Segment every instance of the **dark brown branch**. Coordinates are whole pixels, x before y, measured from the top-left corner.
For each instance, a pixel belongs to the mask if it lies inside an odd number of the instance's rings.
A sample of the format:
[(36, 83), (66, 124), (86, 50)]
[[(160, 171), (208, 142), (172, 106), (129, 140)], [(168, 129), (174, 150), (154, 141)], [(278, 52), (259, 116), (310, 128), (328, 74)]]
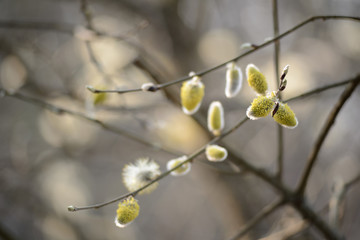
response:
[[(281, 181), (283, 172), (283, 155), (284, 147), (283, 132), (283, 128), (281, 125), (277, 125), (278, 145), (278, 150), (277, 148), (278, 153), (277, 160), (277, 169), (276, 174), (277, 178)], [(279, 66), (280, 58), (280, 40), (278, 40), (274, 42), (274, 62), (276, 81), (278, 87), (280, 84)], [(276, 38), (279, 34), (279, 26), (278, 5), (278, 1), (276, 0), (272, 0), (272, 4), (273, 12), (272, 11), (273, 19), (274, 37)], [(281, 101), (281, 92), (278, 93), (278, 97)]]
[(284, 202), (281, 198), (280, 200), (275, 201), (272, 203), (264, 207), (260, 212), (244, 225), (240, 232), (236, 234), (236, 235), (230, 238), (230, 240), (235, 240), (240, 238), (243, 236), (257, 224), (261, 221), (265, 219), (265, 218), (276, 210), (285, 203)]
[(303, 195), (309, 178), (310, 174), (317, 159), (317, 156), (325, 139), (334, 123), (337, 116), (346, 101), (351, 95), (356, 88), (360, 80), (360, 75), (358, 75), (346, 88), (340, 97), (338, 101), (329, 115), (315, 143), (314, 147), (309, 156), (303, 173), (300, 182), (299, 180), (298, 190), (297, 190), (299, 194)]
[(288, 99), (282, 102), (290, 102), (302, 99), (315, 94), (320, 93), (326, 90), (333, 88), (342, 86), (352, 82), (357, 81), (360, 76), (360, 74), (359, 73), (356, 77), (342, 81), (337, 83), (331, 84), (321, 87), (317, 88), (299, 95)]
[(26, 29), (40, 31), (56, 31), (61, 32), (67, 34), (73, 35), (74, 31), (74, 26), (70, 24), (64, 23), (51, 22), (47, 22), (19, 21), (0, 21), (0, 28), (19, 29)]

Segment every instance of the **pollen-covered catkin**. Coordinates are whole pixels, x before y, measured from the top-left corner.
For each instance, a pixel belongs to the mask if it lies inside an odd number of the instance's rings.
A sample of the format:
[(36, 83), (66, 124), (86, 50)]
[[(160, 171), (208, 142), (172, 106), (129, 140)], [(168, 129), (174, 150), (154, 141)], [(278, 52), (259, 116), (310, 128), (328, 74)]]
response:
[(246, 68), (247, 81), (248, 81), (249, 86), (253, 88), (257, 93), (261, 95), (265, 95), (268, 89), (268, 85), (265, 77), (260, 71), (254, 64), (248, 64)]
[(133, 221), (139, 214), (140, 208), (138, 202), (137, 204), (137, 200), (130, 196), (119, 203), (117, 211), (116, 210), (117, 214), (115, 218), (115, 225), (121, 228), (125, 227)]
[(298, 125), (298, 121), (294, 113), (291, 109), (287, 104), (280, 103), (277, 111), (274, 115), (273, 117), (276, 122), (285, 127), (290, 128), (294, 128)]
[(265, 96), (259, 96), (253, 100), (250, 107), (248, 107), (246, 114), (250, 119), (254, 120), (262, 117), (266, 117), (272, 110), (275, 105), (274, 101), (269, 97)]
[(204, 85), (201, 81), (200, 77), (196, 76), (194, 76), (191, 80), (184, 82), (181, 88), (180, 96), (181, 98), (182, 109), (185, 114), (191, 115), (195, 113), (200, 107), (202, 100), (204, 96)]

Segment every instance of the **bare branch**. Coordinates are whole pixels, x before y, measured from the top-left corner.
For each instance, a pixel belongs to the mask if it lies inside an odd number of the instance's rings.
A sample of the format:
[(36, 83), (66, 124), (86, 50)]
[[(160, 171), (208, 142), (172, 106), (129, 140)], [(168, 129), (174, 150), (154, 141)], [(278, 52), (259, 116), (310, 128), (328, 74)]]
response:
[(88, 5), (88, 1), (86, 0), (80, 0), (80, 10), (85, 19), (86, 23), (86, 27), (91, 30), (93, 30), (94, 29), (92, 15), (91, 11), (89, 9)]
[(299, 194), (303, 195), (312, 169), (315, 162), (316, 162), (317, 156), (324, 141), (329, 132), (330, 129), (334, 123), (335, 120), (342, 107), (346, 101), (351, 95), (356, 88), (360, 80), (360, 75), (358, 75), (348, 86), (344, 91), (335, 105), (333, 109), (329, 115), (324, 126), (319, 135), (316, 141), (313, 149), (308, 158), (305, 169), (302, 176), (298, 186), (297, 190)]
[(299, 95), (288, 99), (282, 102), (290, 102), (302, 99), (318, 93), (320, 93), (329, 89), (330, 89), (342, 86), (355, 81), (360, 77), (360, 75), (359, 73), (356, 77), (342, 81), (337, 83), (331, 84), (321, 87), (317, 88)]
[[(283, 155), (284, 147), (283, 132), (283, 128), (281, 125), (277, 125), (277, 131), (278, 139), (277, 143), (278, 145), (277, 168), (276, 175), (281, 182), (282, 177), (283, 167)], [(274, 63), (276, 80), (277, 86), (280, 86), (279, 64), (280, 58), (280, 41), (278, 40), (274, 42)], [(278, 6), (278, 1), (276, 0), (272, 0), (272, 4), (273, 12), (272, 10), (273, 21), (274, 37), (276, 38), (279, 34), (279, 27)], [(281, 100), (281, 92), (279, 91), (277, 95), (280, 100)]]
[(285, 203), (284, 202), (281, 198), (280, 200), (275, 201), (272, 203), (263, 208), (260, 212), (244, 225), (241, 231), (234, 236), (229, 239), (234, 240), (241, 238), (243, 236), (254, 227), (258, 223), (262, 220), (263, 220), (269, 215), (279, 208), (281, 206)]

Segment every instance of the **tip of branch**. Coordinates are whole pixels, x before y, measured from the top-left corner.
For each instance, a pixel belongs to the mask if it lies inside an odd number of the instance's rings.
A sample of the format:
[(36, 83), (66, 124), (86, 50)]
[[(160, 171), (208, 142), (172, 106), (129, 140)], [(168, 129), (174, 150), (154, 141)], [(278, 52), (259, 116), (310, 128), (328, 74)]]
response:
[(74, 206), (68, 206), (68, 208), (67, 208), (69, 212), (73, 212), (77, 211), (77, 208)]
[(96, 89), (92, 86), (90, 85), (86, 85), (86, 88), (90, 91), (94, 93), (96, 93)]

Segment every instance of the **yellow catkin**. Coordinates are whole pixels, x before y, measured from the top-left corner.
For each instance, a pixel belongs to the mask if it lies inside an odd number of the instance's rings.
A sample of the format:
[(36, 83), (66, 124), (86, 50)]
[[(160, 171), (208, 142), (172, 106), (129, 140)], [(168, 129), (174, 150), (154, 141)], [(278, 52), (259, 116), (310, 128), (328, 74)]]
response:
[(259, 97), (255, 98), (251, 104), (252, 105), (248, 108), (246, 113), (249, 118), (254, 120), (263, 117), (265, 117), (271, 112), (275, 105), (274, 101), (270, 98), (265, 96), (257, 96)]
[[(108, 98), (108, 94), (104, 92), (100, 93), (97, 93), (93, 94), (93, 104), (95, 105), (99, 105), (104, 103)], [(97, 89), (101, 90), (105, 90), (107, 88), (103, 86), (98, 86)]]
[[(174, 176), (181, 176), (186, 174), (190, 171), (191, 167), (191, 163), (190, 162), (186, 162), (176, 169), (171, 172), (170, 174)], [(168, 161), (167, 166), (167, 170), (169, 170), (177, 166), (187, 160), (187, 158), (186, 156), (182, 156), (182, 157)]]
[(247, 80), (250, 87), (252, 87), (258, 94), (265, 95), (268, 88), (268, 85), (265, 77), (260, 71), (254, 64), (249, 64), (246, 69)]
[(136, 200), (135, 200), (132, 196), (126, 199), (125, 199), (119, 203), (115, 220), (115, 224), (119, 227), (124, 227), (126, 226), (134, 220), (139, 214), (140, 207), (139, 206)]
[(107, 94), (105, 93), (97, 93), (99, 94), (95, 94), (94, 97), (93, 101), (94, 105), (102, 104), (106, 101), (107, 97)]
[(181, 88), (181, 93), (180, 93), (182, 108), (185, 114), (186, 114), (190, 115), (195, 113), (199, 108), (201, 104), (202, 100), (204, 96), (204, 85), (201, 81), (199, 77), (195, 76), (193, 79), (188, 81), (184, 82)]
[(208, 160), (211, 161), (215, 162), (224, 161), (227, 157), (228, 153), (226, 149), (217, 145), (208, 145), (206, 148), (205, 153)]
[(275, 115), (273, 116), (274, 120), (283, 126), (289, 128), (294, 128), (298, 125), (298, 121), (294, 113), (287, 104), (284, 104), (280, 103), (279, 107)]

